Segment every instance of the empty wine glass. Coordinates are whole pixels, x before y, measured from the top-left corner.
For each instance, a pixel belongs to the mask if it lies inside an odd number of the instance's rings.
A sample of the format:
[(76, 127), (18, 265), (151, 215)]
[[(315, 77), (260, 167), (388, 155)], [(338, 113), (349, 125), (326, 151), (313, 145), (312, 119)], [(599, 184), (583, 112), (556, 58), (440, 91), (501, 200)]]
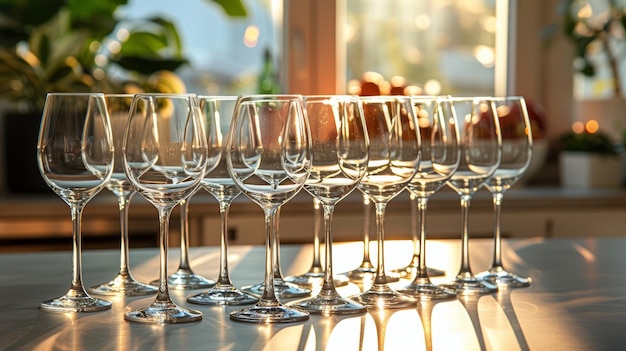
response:
[(129, 116), (129, 110), (133, 94), (105, 94), (105, 99), (110, 121), (115, 151), (115, 162), (112, 176), (106, 186), (117, 198), (120, 215), (121, 236), (120, 247), (120, 266), (118, 274), (111, 281), (93, 286), (88, 290), (92, 293), (104, 295), (117, 295), (134, 296), (151, 294), (157, 291), (157, 287), (136, 281), (130, 272), (129, 263), (128, 209), (129, 204), (136, 191), (127, 178), (124, 172), (123, 159), (123, 141), (127, 128)]
[(351, 297), (355, 301), (367, 306), (377, 308), (402, 308), (416, 305), (417, 301), (411, 297), (397, 292), (390, 288), (384, 268), (384, 218), (386, 206), (389, 201), (402, 192), (415, 175), (420, 161), (420, 137), (418, 123), (412, 107), (410, 98), (398, 96), (381, 96), (371, 97), (361, 97), (370, 144), (369, 149), (369, 161), (365, 176), (358, 185), (359, 190), (366, 194), (375, 205), (376, 217), (378, 252), (378, 258), (376, 274), (372, 286), (366, 291)]
[(300, 191), (310, 173), (310, 132), (301, 95), (252, 95), (239, 97), (228, 137), (227, 165), (229, 174), (244, 194), (263, 209), (265, 217), (266, 235), (266, 251), (264, 289), (259, 302), (253, 306), (230, 313), (230, 318), (237, 321), (264, 323), (301, 321), (309, 318), (309, 312), (283, 305), (278, 301), (274, 288), (275, 251), (273, 244), (277, 236), (278, 214), (280, 207)]
[(155, 300), (147, 307), (125, 313), (124, 318), (129, 321), (148, 323), (176, 323), (202, 320), (202, 313), (177, 306), (170, 297), (167, 276), (167, 262), (169, 221), (173, 208), (196, 191), (209, 165), (208, 148), (201, 114), (194, 94), (138, 94), (134, 96), (130, 111), (129, 126), (124, 141), (124, 167), (128, 178), (140, 194), (155, 206), (158, 211), (160, 227), (159, 238), (160, 266), (158, 291)]
[(504, 269), (501, 254), (501, 230), (500, 226), (501, 208), (504, 192), (519, 180), (529, 166), (532, 154), (532, 133), (524, 97), (510, 96), (494, 99), (496, 111), (498, 115), (502, 134), (502, 154), (500, 166), (484, 185), (492, 194), (495, 221), (494, 226), (494, 248), (492, 265), (487, 271), (477, 274), (477, 278), (487, 280), (500, 286), (517, 287), (525, 287), (531, 285), (531, 278), (520, 276)]
[(63, 296), (42, 302), (40, 307), (45, 310), (61, 312), (87, 312), (103, 310), (111, 307), (111, 302), (92, 297), (85, 291), (82, 280), (82, 255), (81, 220), (84, 207), (108, 182), (113, 172), (114, 160), (114, 148), (109, 119), (103, 94), (77, 94), (49, 93), (46, 97), (40, 129), (37, 150), (37, 160), (41, 174), (47, 185), (70, 206), (73, 232), (72, 261), (72, 279), (69, 291)]
[[(398, 274), (399, 277), (411, 280), (415, 278), (419, 269), (420, 253), (421, 249), (420, 228), (422, 221), (419, 208), (421, 200), (416, 196), (414, 192), (409, 191), (410, 209), (410, 227), (411, 239), (413, 247), (413, 252), (410, 263), (405, 266), (392, 270), (392, 273)], [(436, 102), (426, 102), (437, 97), (431, 96), (418, 96), (422, 102), (418, 104), (421, 106), (416, 113), (420, 112), (424, 113), (430, 108), (432, 113), (432, 106), (436, 106)], [(428, 276), (441, 276), (445, 275), (445, 271), (436, 268), (426, 267)], [(418, 115), (418, 120), (422, 123), (427, 123), (425, 118)], [(422, 144), (422, 150), (426, 147), (430, 148), (430, 144), (427, 142)], [(424, 131), (421, 131), (422, 135), (422, 141), (424, 141)], [(426, 141), (430, 140), (430, 135), (427, 136)], [(427, 129), (430, 133), (430, 128)]]
[(418, 264), (413, 282), (397, 290), (403, 293), (409, 294), (423, 300), (433, 300), (455, 298), (455, 293), (431, 283), (429, 276), (430, 272), (426, 265), (426, 237), (425, 224), (427, 204), (430, 197), (444, 186), (457, 169), (460, 161), (459, 135), (453, 107), (448, 97), (413, 97), (412, 100), (418, 120), (421, 134), (421, 158), (416, 175), (407, 187), (418, 206), (417, 210), (419, 242), (413, 246), (417, 246)]
[(469, 242), (468, 222), (470, 201), (475, 192), (478, 191), (499, 166), (501, 154), (501, 138), (499, 122), (495, 110), (493, 98), (451, 98), (458, 118), (460, 138), (461, 156), (459, 167), (449, 180), (447, 184), (460, 195), (462, 215), (461, 267), (454, 281), (443, 285), (462, 295), (469, 295), (489, 293), (497, 291), (497, 286), (489, 282), (477, 279), (471, 271), (469, 259)]
[(236, 96), (198, 96), (200, 107), (203, 114), (208, 143), (212, 151), (210, 155), (212, 159), (219, 159), (215, 168), (208, 171), (200, 185), (218, 200), (219, 206), (221, 227), (220, 236), (220, 255), (219, 274), (216, 284), (208, 290), (187, 297), (187, 301), (191, 303), (210, 305), (238, 305), (255, 303), (259, 300), (252, 295), (241, 292), (231, 283), (228, 267), (228, 213), (231, 203), (241, 192), (229, 175), (226, 163), (226, 140), (222, 137), (227, 135), (237, 98)]
[(331, 228), (334, 209), (337, 203), (353, 191), (365, 174), (368, 160), (368, 144), (366, 127), (358, 97), (354, 96), (306, 96), (305, 106), (311, 129), (311, 152), (312, 158), (310, 175), (304, 186), (305, 190), (321, 203), (324, 213), (325, 243), (325, 273), (323, 285), (317, 296), (296, 302), (295, 305), (312, 313), (328, 314), (348, 314), (363, 313), (367, 310), (365, 306), (340, 296), (335, 287), (332, 266), (332, 245), (333, 237)]

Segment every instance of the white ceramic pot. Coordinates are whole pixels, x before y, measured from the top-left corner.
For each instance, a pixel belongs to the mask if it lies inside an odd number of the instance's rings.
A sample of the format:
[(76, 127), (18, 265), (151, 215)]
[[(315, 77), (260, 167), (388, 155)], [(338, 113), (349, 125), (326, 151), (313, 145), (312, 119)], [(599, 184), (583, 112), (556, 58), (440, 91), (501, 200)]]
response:
[(560, 177), (561, 186), (568, 188), (618, 188), (622, 186), (623, 182), (623, 155), (613, 156), (582, 152), (574, 152), (566, 151), (560, 153), (559, 157)]

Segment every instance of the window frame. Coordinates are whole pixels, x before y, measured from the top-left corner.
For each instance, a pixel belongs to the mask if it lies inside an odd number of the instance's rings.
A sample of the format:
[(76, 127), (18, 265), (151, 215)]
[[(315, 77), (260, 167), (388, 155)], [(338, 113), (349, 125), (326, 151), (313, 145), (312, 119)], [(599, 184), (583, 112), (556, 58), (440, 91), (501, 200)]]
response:
[[(564, 37), (556, 35), (548, 41), (541, 36), (547, 26), (558, 21), (557, 7), (560, 0), (496, 0), (498, 17), (497, 50), (498, 61), (495, 76), (495, 95), (523, 95), (528, 100), (542, 105), (546, 115), (546, 134), (549, 139), (554, 139), (570, 128), (573, 91), (573, 77), (572, 70), (573, 50)], [(345, 0), (300, 0), (285, 2), (285, 22), (283, 38), (285, 60), (281, 72), (286, 92), (305, 94), (341, 94), (346, 92), (345, 71), (345, 45), (338, 39), (343, 37), (341, 21), (344, 17)]]

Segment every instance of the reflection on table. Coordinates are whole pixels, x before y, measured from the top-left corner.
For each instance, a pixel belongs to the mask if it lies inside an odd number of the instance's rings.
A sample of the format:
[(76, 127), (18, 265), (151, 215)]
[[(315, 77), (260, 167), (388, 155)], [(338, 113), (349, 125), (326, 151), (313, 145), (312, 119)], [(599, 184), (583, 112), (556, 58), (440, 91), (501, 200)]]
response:
[[(111, 310), (91, 313), (57, 314), (39, 310), (39, 302), (67, 291), (71, 265), (70, 252), (26, 254), (0, 254), (0, 264), (3, 270), (0, 286), (0, 349), (35, 350), (108, 350), (125, 349), (144, 350), (378, 350), (426, 350), (429, 345), (435, 350), (594, 350), (621, 349), (626, 341), (626, 238), (610, 239), (542, 239), (504, 240), (504, 263), (512, 270), (533, 277), (533, 285), (528, 288), (505, 290), (478, 298), (460, 298), (435, 304), (423, 303), (413, 309), (369, 312), (361, 316), (331, 317), (313, 316), (304, 323), (263, 325), (236, 322), (229, 319), (228, 312), (242, 307), (213, 307), (187, 304), (184, 297), (197, 291), (171, 291), (176, 303), (202, 311), (205, 318), (200, 322), (177, 325), (144, 325), (123, 321), (123, 312), (148, 305), (154, 297), (106, 297), (114, 303)], [(238, 286), (259, 282), (263, 277), (264, 250), (259, 246), (231, 246), (230, 255), (233, 282)], [(431, 278), (436, 284), (452, 279), (459, 269), (460, 245), (459, 240), (441, 240), (428, 242), (428, 266), (445, 269), (447, 276)], [(87, 250), (83, 255), (85, 285), (101, 281), (117, 270), (118, 250)], [(290, 275), (307, 271), (313, 251), (309, 245), (284, 245), (281, 250), (284, 273)], [(151, 281), (158, 272), (158, 252), (154, 249), (131, 249), (131, 264), (135, 277), (141, 281)], [(192, 264), (200, 274), (210, 277), (217, 276), (217, 247), (202, 247), (191, 249)], [(335, 244), (335, 272), (347, 271), (360, 263), (361, 242)], [(386, 246), (387, 269), (405, 265), (412, 255), (409, 241), (389, 241)], [(492, 241), (488, 239), (470, 240), (472, 268), (478, 272), (490, 265)], [(357, 292), (361, 287), (352, 284), (337, 289), (344, 297)], [(172, 268), (177, 261), (176, 249), (171, 251)]]

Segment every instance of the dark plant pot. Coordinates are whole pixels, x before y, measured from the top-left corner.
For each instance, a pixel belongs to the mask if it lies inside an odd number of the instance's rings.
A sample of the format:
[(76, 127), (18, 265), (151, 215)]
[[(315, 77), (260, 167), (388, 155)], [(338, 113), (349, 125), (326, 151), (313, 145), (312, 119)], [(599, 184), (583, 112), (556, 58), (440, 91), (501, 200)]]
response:
[(9, 193), (18, 194), (26, 194), (49, 193), (52, 191), (46, 184), (40, 174), (36, 157), (38, 136), (41, 118), (41, 113), (26, 113), (6, 112), (2, 118), (4, 119), (4, 133), (3, 140), (4, 144), (6, 181), (7, 189)]

